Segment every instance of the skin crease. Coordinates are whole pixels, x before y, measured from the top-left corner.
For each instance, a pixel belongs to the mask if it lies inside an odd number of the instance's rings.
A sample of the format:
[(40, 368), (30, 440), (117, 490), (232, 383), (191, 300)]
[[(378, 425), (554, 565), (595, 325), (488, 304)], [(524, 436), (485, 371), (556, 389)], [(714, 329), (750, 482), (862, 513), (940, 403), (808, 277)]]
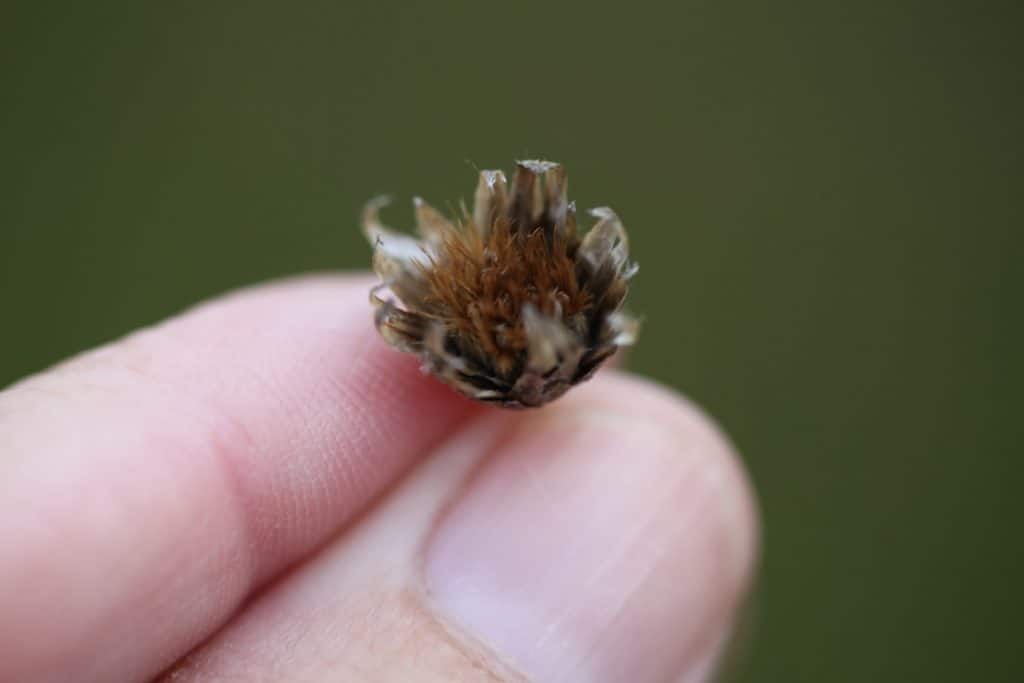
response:
[[(607, 369), (544, 410), (519, 412), (480, 407), (420, 373), (415, 359), (388, 349), (375, 335), (366, 294), (373, 280), (360, 276), (314, 276), (233, 293), (15, 384), (0, 393), (0, 681), (224, 681), (541, 681), (568, 670), (580, 681), (692, 680), (722, 639), (749, 583), (757, 552), (756, 516), (749, 486), (728, 444), (705, 416), (671, 392)], [(477, 558), (464, 542), (492, 528), (514, 536), (524, 521), (524, 544), (545, 521), (528, 519), (540, 490), (561, 492), (548, 500), (551, 537), (538, 536), (523, 566), (564, 566), (526, 597), (536, 598), (522, 624), (551, 617), (554, 635), (540, 647), (486, 610), (466, 606), (461, 587), (472, 581), (481, 590), (513, 579), (499, 545)], [(569, 534), (579, 554), (611, 548), (603, 573), (578, 570), (585, 591), (542, 605), (575, 575), (571, 556), (540, 556), (560, 545), (558, 534)], [(621, 623), (665, 646), (650, 651), (613, 631)], [(617, 616), (597, 632), (585, 609), (605, 603)]]

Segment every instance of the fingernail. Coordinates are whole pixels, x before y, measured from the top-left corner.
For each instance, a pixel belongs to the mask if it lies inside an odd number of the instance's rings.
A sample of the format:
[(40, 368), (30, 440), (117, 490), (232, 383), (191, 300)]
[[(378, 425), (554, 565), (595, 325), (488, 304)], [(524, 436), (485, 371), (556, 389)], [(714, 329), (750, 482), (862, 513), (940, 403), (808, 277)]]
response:
[(738, 598), (753, 553), (749, 518), (727, 508), (745, 504), (745, 491), (727, 465), (726, 447), (716, 439), (688, 439), (684, 429), (614, 412), (554, 411), (527, 418), (467, 486), (432, 535), (426, 554), (426, 587), (440, 616), (534, 681), (622, 682), (641, 683), (683, 676), (706, 660)]

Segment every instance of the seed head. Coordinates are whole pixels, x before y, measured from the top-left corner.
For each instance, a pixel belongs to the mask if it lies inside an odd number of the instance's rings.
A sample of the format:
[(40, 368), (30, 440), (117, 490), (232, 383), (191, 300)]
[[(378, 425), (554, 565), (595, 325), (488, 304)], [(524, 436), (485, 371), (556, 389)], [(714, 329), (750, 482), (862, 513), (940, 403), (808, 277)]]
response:
[[(367, 203), (362, 217), (363, 231), (374, 248), (373, 267), (382, 282), (371, 291), (377, 330), (390, 345), (421, 356), (423, 368), (470, 398), (511, 407), (538, 407), (564, 394), (570, 386), (589, 378), (604, 360), (636, 339), (638, 322), (620, 309), (637, 266), (629, 262), (626, 230), (612, 209), (598, 208), (589, 212), (598, 220), (582, 239), (577, 233), (575, 204), (567, 201), (567, 177), (561, 165), (546, 161), (519, 161), (510, 188), (502, 171), (481, 171), (472, 214), (463, 207), (462, 216), (454, 223), (417, 197), (414, 201), (419, 239), (392, 231), (380, 223), (377, 212), (390, 200), (381, 197)], [(388, 289), (394, 298), (380, 295)]]

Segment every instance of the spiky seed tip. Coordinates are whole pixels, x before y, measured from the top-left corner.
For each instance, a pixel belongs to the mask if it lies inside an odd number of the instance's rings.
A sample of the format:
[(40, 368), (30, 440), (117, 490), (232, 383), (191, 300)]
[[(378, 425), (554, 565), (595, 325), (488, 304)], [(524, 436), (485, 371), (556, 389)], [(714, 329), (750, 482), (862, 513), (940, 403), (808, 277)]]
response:
[(378, 213), (388, 200), (372, 199), (363, 211), (363, 230), (374, 249), (373, 268), (383, 282), (371, 291), (377, 329), (388, 343), (400, 350), (419, 354), (425, 369), (470, 398), (507, 407), (537, 407), (563, 395), (572, 385), (589, 378), (619, 347), (635, 343), (639, 324), (621, 308), (637, 266), (629, 261), (626, 231), (617, 215), (606, 206), (590, 211), (598, 221), (582, 239), (577, 233), (575, 204), (567, 201), (567, 177), (561, 165), (547, 160), (518, 161), (510, 188), (502, 171), (481, 171), (473, 210), (452, 221), (417, 197), (414, 202), (419, 240), (394, 231), (380, 223)]

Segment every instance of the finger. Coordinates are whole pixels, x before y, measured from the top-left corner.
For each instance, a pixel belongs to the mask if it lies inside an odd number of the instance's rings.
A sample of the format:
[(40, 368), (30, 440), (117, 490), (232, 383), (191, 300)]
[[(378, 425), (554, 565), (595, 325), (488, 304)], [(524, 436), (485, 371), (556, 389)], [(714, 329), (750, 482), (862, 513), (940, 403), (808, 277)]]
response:
[(25, 381), (0, 394), (0, 680), (131, 681), (154, 675), (221, 624), (254, 589), (325, 541), (423, 453), (471, 412), (469, 404), (418, 371), (414, 360), (385, 348), (373, 331), (364, 277), (318, 277), (251, 289), (214, 302)]
[(440, 448), (359, 524), (273, 588), (167, 676), (175, 682), (215, 680), (331, 680), (416, 681), (572, 681), (582, 683), (635, 683), (704, 680), (748, 583), (756, 551), (756, 522), (749, 487), (728, 445), (706, 418), (670, 393), (616, 373), (606, 373), (547, 408), (532, 413), (491, 415), (478, 421)]

